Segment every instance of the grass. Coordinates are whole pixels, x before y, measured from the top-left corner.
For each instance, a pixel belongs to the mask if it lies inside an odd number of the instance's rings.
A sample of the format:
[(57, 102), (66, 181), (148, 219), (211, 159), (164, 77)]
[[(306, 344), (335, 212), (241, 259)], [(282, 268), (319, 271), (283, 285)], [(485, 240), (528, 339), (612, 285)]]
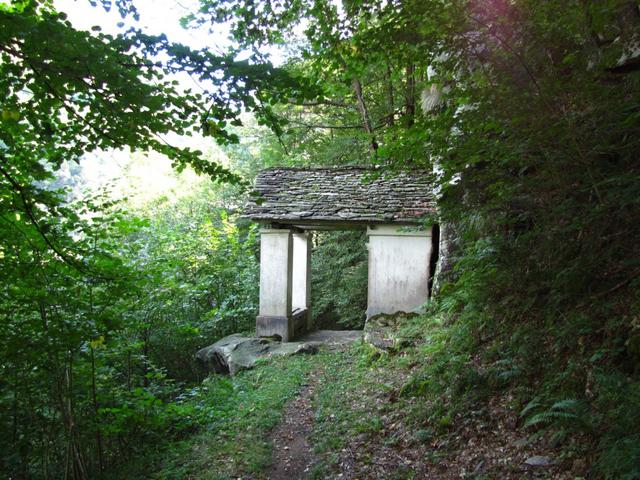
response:
[[(319, 460), (312, 470), (312, 478), (320, 479), (337, 471), (342, 449), (369, 442), (377, 445), (373, 450), (356, 452), (357, 461), (367, 466), (379, 461), (375, 455), (389, 446), (400, 449), (413, 445), (426, 446), (436, 437), (448, 434), (457, 409), (451, 399), (456, 396), (453, 391), (469, 390), (477, 392), (480, 381), (467, 368), (469, 359), (462, 348), (452, 343), (452, 327), (433, 316), (403, 319), (401, 327), (396, 332), (403, 347), (386, 354), (364, 343), (358, 343), (345, 351), (272, 359), (234, 377), (213, 376), (189, 392), (185, 392), (177, 406), (193, 427), (177, 441), (169, 439), (155, 446), (148, 446), (143, 453), (112, 474), (112, 479), (143, 478), (158, 480), (216, 480), (244, 478), (263, 479), (272, 459), (271, 431), (280, 422), (284, 405), (298, 393), (313, 371), (321, 378), (315, 389), (314, 404), (314, 429), (310, 441)], [(390, 478), (412, 478), (414, 472), (407, 466), (397, 465), (398, 471), (387, 472)]]
[[(316, 416), (312, 441), (320, 460), (314, 469), (312, 478), (321, 479), (340, 471), (341, 453), (343, 449), (355, 448), (347, 456), (355, 459), (360, 474), (384, 474), (384, 478), (411, 479), (425, 468), (435, 468), (448, 457), (447, 447), (432, 452), (429, 445), (438, 440), (442, 445), (451, 444), (451, 448), (457, 448), (447, 438), (451, 436), (458, 416), (485, 388), (470, 367), (470, 359), (465, 345), (455, 344), (455, 327), (446, 324), (437, 315), (405, 319), (397, 331), (398, 343), (405, 347), (384, 353), (366, 344), (358, 344), (335, 359), (316, 392), (315, 404)], [(416, 458), (423, 454), (433, 453), (433, 458), (422, 457), (415, 465), (403, 465), (394, 457), (383, 459), (388, 447), (398, 451), (406, 449), (414, 451), (407, 458)]]
[[(450, 468), (475, 468), (465, 463), (470, 454), (485, 454), (503, 446), (503, 441), (514, 441), (502, 433), (509, 415), (500, 413), (507, 407), (520, 422), (515, 438), (529, 435), (533, 443), (554, 437), (538, 424), (533, 428), (527, 424), (528, 413), (517, 416), (524, 406), (518, 396), (527, 379), (518, 364), (487, 344), (480, 347), (464, 322), (447, 322), (437, 314), (407, 319), (398, 331), (403, 347), (386, 354), (361, 342), (344, 351), (273, 359), (235, 377), (213, 376), (184, 397), (183, 408), (195, 418), (196, 432), (148, 453), (111, 476), (118, 479), (148, 478), (158, 480), (181, 480), (264, 479), (272, 458), (271, 431), (280, 421), (284, 405), (298, 393), (312, 371), (319, 380), (312, 400), (315, 413), (313, 432), (310, 440), (319, 461), (311, 470), (311, 479), (323, 479), (344, 469), (343, 461), (353, 462), (361, 478), (386, 478), (409, 479), (426, 470), (438, 473)], [(603, 377), (611, 381), (609, 388), (601, 388), (598, 405), (605, 419), (617, 418), (607, 436), (603, 436), (599, 469), (604, 478), (640, 479), (637, 468), (632, 464), (637, 458), (637, 382), (607, 374)], [(563, 431), (568, 437), (584, 403), (567, 399), (547, 405), (544, 401), (530, 411), (532, 415), (552, 420), (552, 428), (563, 413)], [(473, 478), (507, 472), (509, 465), (501, 466), (495, 462)], [(560, 459), (575, 447), (565, 438), (552, 454)], [(476, 439), (476, 447), (471, 448), (460, 439), (467, 435)], [(479, 434), (485, 426), (492, 429), (487, 433), (488, 443)], [(625, 396), (627, 403), (620, 404), (620, 392), (626, 384)], [(513, 447), (509, 454), (526, 455)], [(493, 417), (495, 411), (501, 414), (500, 421)], [(520, 465), (525, 459), (518, 457), (515, 464)], [(491, 398), (505, 402), (490, 404)], [(599, 386), (604, 382), (594, 376)], [(611, 392), (610, 399), (603, 392)], [(404, 463), (396, 453), (408, 461)], [(378, 475), (367, 477), (367, 472)]]
[(181, 440), (150, 448), (120, 469), (112, 472), (111, 479), (144, 478), (158, 480), (221, 480), (243, 478), (264, 479), (272, 458), (271, 431), (280, 422), (284, 405), (298, 393), (312, 371), (316, 371), (323, 377), (316, 389), (315, 406), (316, 413), (314, 434), (311, 440), (321, 460), (312, 471), (312, 478), (324, 478), (344, 443), (349, 438), (380, 434), (384, 428), (383, 417), (392, 407), (382, 399), (391, 391), (398, 389), (396, 371), (389, 367), (388, 357), (379, 357), (371, 348), (364, 345), (357, 345), (345, 352), (322, 352), (316, 355), (278, 358), (263, 362), (253, 370), (242, 372), (234, 377), (212, 376), (192, 391), (185, 393), (182, 406), (186, 412), (194, 417), (195, 430)]
[(277, 358), (263, 363), (253, 370), (242, 372), (233, 378), (222, 376), (212, 376), (187, 395), (184, 404), (185, 410), (196, 417), (196, 431), (182, 440), (163, 445), (155, 450), (149, 450), (110, 475), (113, 479), (144, 478), (159, 480), (221, 480), (249, 476), (256, 479), (264, 478), (264, 471), (271, 463), (272, 451), (269, 436), (271, 429), (279, 423), (284, 404), (300, 390), (310, 372), (326, 359), (326, 355), (321, 354), (314, 356), (298, 356), (286, 358)]
[[(377, 351), (365, 344), (357, 344), (348, 351), (334, 358), (329, 369), (325, 370), (325, 379), (316, 391), (315, 403), (316, 415), (312, 440), (314, 449), (320, 460), (313, 470), (311, 478), (318, 479), (324, 478), (337, 468), (339, 453), (352, 439), (358, 438), (364, 441), (374, 436), (385, 436), (387, 444), (393, 444), (394, 440), (393, 435), (387, 435), (385, 421), (394, 416), (397, 406), (388, 401), (389, 395), (398, 389), (402, 380), (407, 374), (407, 367), (401, 362), (397, 362), (395, 357), (381, 356)], [(374, 459), (361, 458), (365, 463)], [(398, 478), (410, 478), (403, 475)]]

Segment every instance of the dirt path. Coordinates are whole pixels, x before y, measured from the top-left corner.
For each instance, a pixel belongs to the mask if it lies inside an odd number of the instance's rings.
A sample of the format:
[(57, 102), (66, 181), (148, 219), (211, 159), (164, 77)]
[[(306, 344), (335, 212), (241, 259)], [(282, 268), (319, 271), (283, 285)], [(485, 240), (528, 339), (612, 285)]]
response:
[(283, 413), (283, 421), (273, 432), (271, 436), (274, 448), (274, 456), (273, 465), (267, 473), (268, 480), (290, 480), (307, 478), (315, 459), (309, 439), (312, 430), (314, 414), (311, 401), (319, 378), (320, 373), (311, 373), (307, 384), (303, 387), (298, 396), (288, 403)]
[[(312, 400), (317, 386), (325, 375), (321, 368), (310, 373), (306, 383), (297, 396), (287, 404), (283, 412), (283, 420), (274, 430), (271, 435), (274, 453), (272, 467), (266, 472), (268, 480), (300, 480), (308, 478), (311, 470), (317, 459), (313, 452), (309, 438), (312, 432), (315, 413), (312, 404)], [(300, 341), (320, 343), (330, 350), (342, 350), (362, 337), (362, 331), (336, 331), (320, 330), (307, 335)]]

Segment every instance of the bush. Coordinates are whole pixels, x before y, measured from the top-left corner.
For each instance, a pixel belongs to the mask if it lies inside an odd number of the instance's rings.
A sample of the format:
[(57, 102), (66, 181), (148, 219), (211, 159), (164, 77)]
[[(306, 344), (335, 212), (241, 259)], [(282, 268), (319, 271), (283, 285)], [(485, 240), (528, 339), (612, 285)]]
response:
[(368, 258), (366, 247), (366, 236), (364, 232), (321, 232), (316, 234), (315, 245), (312, 254), (312, 289), (311, 298), (314, 318), (318, 328), (362, 329), (364, 325), (367, 303), (367, 292)]

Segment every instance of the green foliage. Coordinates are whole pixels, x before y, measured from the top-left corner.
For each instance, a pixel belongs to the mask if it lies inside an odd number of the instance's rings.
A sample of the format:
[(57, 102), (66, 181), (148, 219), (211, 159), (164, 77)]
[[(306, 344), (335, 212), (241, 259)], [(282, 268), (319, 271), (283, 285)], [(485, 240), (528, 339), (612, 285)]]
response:
[[(87, 458), (85, 447), (98, 443), (107, 448), (96, 421), (99, 414), (98, 387), (103, 371), (97, 348), (111, 348), (113, 339), (121, 327), (122, 316), (135, 292), (134, 274), (119, 255), (119, 242), (133, 225), (102, 195), (84, 198), (76, 203), (57, 205), (53, 214), (45, 215), (48, 201), (60, 202), (60, 194), (42, 189), (39, 194), (43, 204), (30, 205), (24, 218), (25, 197), (8, 197), (0, 234), (2, 238), (2, 287), (0, 307), (2, 338), (0, 345), (2, 395), (0, 405), (3, 430), (11, 433), (2, 437), (1, 470), (11, 475), (30, 476), (42, 470), (58, 477), (67, 468), (85, 472), (97, 467), (98, 457)], [(52, 449), (51, 445), (64, 445), (68, 447)]]
[[(0, 90), (2, 94), (2, 138), (12, 165), (33, 168), (41, 157), (58, 167), (63, 160), (75, 159), (84, 153), (100, 149), (129, 147), (133, 150), (153, 150), (167, 155), (180, 170), (189, 165), (195, 170), (221, 180), (238, 183), (241, 179), (219, 164), (204, 158), (201, 151), (170, 145), (159, 136), (172, 132), (182, 136), (200, 132), (224, 144), (238, 142), (237, 135), (229, 131), (229, 125), (241, 125), (240, 115), (244, 108), (255, 112), (262, 122), (277, 130), (280, 124), (270, 113), (270, 102), (276, 95), (301, 96), (308, 89), (285, 72), (266, 64), (257, 65), (233, 59), (233, 55), (215, 55), (207, 50), (194, 50), (182, 45), (169, 42), (164, 35), (150, 36), (134, 27), (114, 36), (101, 33), (99, 26), (88, 32), (75, 30), (65, 15), (54, 10), (50, 3), (35, 1), (12, 2), (0, 8), (1, 44)], [(187, 72), (202, 79), (201, 92), (180, 88), (172, 73)], [(122, 5), (132, 6), (131, 2), (117, 2)], [(107, 9), (112, 2), (102, 2)]]
[(162, 444), (191, 430), (199, 421), (194, 408), (178, 401), (184, 383), (202, 378), (192, 357), (196, 350), (228, 333), (252, 328), (257, 296), (256, 236), (253, 227), (238, 225), (225, 206), (225, 191), (205, 183), (177, 200), (161, 199), (134, 214), (121, 210), (126, 204), (112, 201), (108, 193), (77, 197), (48, 189), (56, 182), (31, 179), (29, 194), (36, 192), (41, 203), (31, 204), (28, 196), (4, 195), (8, 209), (2, 214), (2, 274), (0, 363), (2, 371), (0, 406), (3, 430), (12, 433), (3, 438), (0, 471), (10, 476), (64, 476), (70, 470), (74, 478), (96, 477), (116, 463), (131, 459), (147, 445)]
[(259, 478), (264, 469), (271, 461), (271, 446), (268, 440), (269, 431), (281, 420), (281, 411), (287, 401), (297, 393), (313, 368), (331, 361), (333, 357), (328, 354), (321, 354), (310, 358), (304, 356), (276, 359), (260, 365), (254, 370), (243, 372), (233, 378), (218, 376), (209, 377), (200, 385), (184, 392), (179, 398), (174, 408), (179, 409), (180, 414), (190, 420), (197, 432), (184, 439), (171, 443), (166, 441), (155, 451), (148, 444), (144, 453), (112, 473), (108, 478), (201, 479), (220, 478), (236, 478), (247, 475)]
[[(178, 170), (191, 169), (229, 183), (244, 183), (240, 177), (196, 150), (168, 145), (165, 135), (202, 133), (225, 145), (239, 140), (228, 126), (239, 125), (242, 111), (253, 111), (260, 122), (278, 130), (280, 122), (270, 114), (274, 94), (297, 98), (309, 89), (288, 74), (267, 64), (260, 65), (169, 42), (164, 35), (150, 36), (134, 27), (115, 35), (105, 35), (96, 27), (90, 32), (75, 30), (64, 14), (56, 11), (52, 3), (33, 0), (0, 4), (0, 222), (2, 287), (0, 294), (1, 423), (6, 434), (1, 441), (0, 471), (11, 478), (96, 478), (115, 460), (133, 455), (143, 441), (155, 441), (183, 430), (189, 424), (175, 401), (178, 382), (198, 378), (192, 366), (192, 350), (236, 329), (248, 329), (256, 296), (255, 234), (250, 227), (238, 227), (226, 208), (204, 204), (212, 198), (202, 192), (195, 212), (186, 204), (155, 209), (144, 221), (118, 209), (107, 195), (95, 194), (74, 200), (53, 189), (53, 173), (86, 153), (109, 149), (154, 150), (167, 156)], [(181, 87), (173, 75), (185, 71), (203, 81), (199, 93)], [(138, 17), (131, 2), (117, 0), (116, 4), (122, 16)], [(106, 1), (100, 5), (108, 10), (112, 2)]]
[(405, 397), (418, 396), (432, 398), (437, 398), (440, 404), (437, 415), (441, 414), (448, 409), (451, 409), (445, 416), (450, 416), (460, 405), (458, 400), (465, 397), (476, 395), (478, 387), (483, 387), (484, 379), (474, 368), (470, 363), (469, 338), (466, 331), (455, 325), (448, 325), (445, 321), (445, 316), (439, 315), (431, 317), (420, 317), (414, 320), (421, 328), (422, 334), (413, 341), (417, 343), (416, 351), (421, 359), (421, 368), (413, 372), (401, 387), (400, 394)]
[[(413, 322), (409, 336), (419, 342), (410, 355), (363, 357), (350, 379), (370, 379), (360, 370), (389, 362), (403, 369), (410, 356), (419, 364), (400, 391), (402, 398), (422, 397), (428, 401), (414, 416), (442, 433), (450, 429), (462, 406), (481, 402), (498, 390), (511, 388), (528, 429), (556, 428), (598, 447), (597, 473), (608, 478), (638, 478), (639, 268), (636, 239), (640, 237), (638, 179), (639, 79), (633, 49), (640, 29), (636, 1), (473, 1), (345, 2), (290, 0), (281, 3), (203, 0), (201, 11), (185, 22), (227, 22), (239, 48), (254, 52), (249, 62), (190, 48), (132, 29), (115, 36), (77, 31), (46, 1), (16, 1), (0, 5), (0, 257), (2, 284), (0, 291), (0, 410), (3, 429), (1, 470), (14, 477), (92, 478), (121, 457), (135, 453), (139, 442), (182, 433), (199, 421), (195, 406), (178, 400), (181, 382), (197, 379), (188, 357), (192, 350), (230, 331), (249, 329), (256, 310), (256, 232), (240, 223), (218, 193), (193, 192), (203, 199), (153, 205), (133, 217), (99, 194), (73, 202), (51, 187), (51, 171), (87, 152), (110, 148), (161, 151), (181, 170), (187, 166), (221, 180), (244, 184), (240, 177), (195, 150), (165, 145), (160, 135), (204, 133), (224, 144), (248, 177), (261, 165), (277, 162), (300, 165), (375, 163), (390, 169), (437, 166), (441, 220), (454, 221), (461, 235), (461, 260), (431, 318)], [(365, 295), (366, 252), (352, 234), (321, 235), (315, 253), (314, 301), (316, 314), (351, 328), (361, 325)], [(255, 114), (259, 125), (269, 125), (278, 136), (245, 149), (238, 136), (243, 108)], [(265, 44), (296, 44), (285, 69), (274, 69), (258, 52)], [(179, 88), (170, 75), (185, 71), (203, 80), (202, 94)], [(335, 442), (344, 431), (322, 416), (327, 433), (319, 442)], [(137, 15), (130, 1), (117, 1), (121, 15)], [(221, 380), (214, 401), (236, 392)], [(378, 423), (360, 425), (361, 432), (376, 433)], [(417, 99), (439, 96), (430, 109)], [(255, 471), (266, 456), (265, 449), (247, 472)], [(335, 380), (347, 392), (347, 377)]]
[(365, 234), (361, 232), (333, 232), (316, 234), (315, 243), (312, 254), (312, 289), (311, 296), (313, 304), (313, 313), (316, 325), (320, 328), (362, 329), (364, 324), (367, 300), (367, 265), (368, 259), (365, 241)]
[[(581, 417), (578, 412), (581, 408), (581, 402), (575, 399), (565, 399), (556, 402), (547, 409), (529, 416), (523, 425), (527, 427), (543, 424), (550, 425), (556, 427), (564, 423), (574, 423)], [(540, 404), (532, 400), (521, 412), (521, 416), (525, 416), (535, 409), (539, 408)]]
[(598, 449), (600, 455), (598, 461), (598, 468), (607, 479), (621, 478), (628, 479), (638, 478), (640, 474), (638, 467), (640, 463), (640, 452), (638, 441), (640, 437), (638, 430), (640, 399), (640, 381), (608, 367), (597, 369), (594, 373), (594, 389), (597, 395), (594, 399), (590, 413), (597, 428), (599, 440)]
[(150, 361), (166, 370), (172, 379), (195, 380), (201, 375), (192, 357), (195, 351), (228, 334), (252, 330), (257, 312), (258, 287), (257, 238), (255, 226), (238, 224), (222, 205), (220, 189), (205, 184), (174, 202), (162, 198), (140, 212), (149, 224), (129, 238), (128, 247), (132, 250), (131, 265), (141, 274), (142, 288), (146, 294), (136, 307), (136, 327)]

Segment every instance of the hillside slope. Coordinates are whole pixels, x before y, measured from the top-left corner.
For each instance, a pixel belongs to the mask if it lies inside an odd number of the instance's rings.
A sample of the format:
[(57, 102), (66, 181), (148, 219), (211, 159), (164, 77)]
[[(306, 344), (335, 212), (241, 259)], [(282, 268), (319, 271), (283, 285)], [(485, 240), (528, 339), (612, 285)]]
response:
[[(177, 443), (164, 445), (158, 452), (141, 457), (141, 464), (129, 464), (113, 478), (196, 479), (277, 479), (281, 478), (406, 479), (636, 478), (637, 457), (633, 457), (633, 450), (620, 451), (621, 439), (610, 434), (622, 426), (618, 410), (608, 411), (600, 430), (593, 417), (596, 406), (573, 397), (546, 407), (541, 396), (545, 386), (559, 377), (539, 372), (536, 377), (498, 358), (492, 342), (476, 343), (468, 334), (468, 327), (441, 312), (441, 308), (427, 316), (407, 319), (393, 333), (396, 346), (385, 352), (362, 342), (343, 350), (264, 362), (255, 369), (232, 377), (211, 377), (193, 397), (194, 406), (207, 413), (198, 430)], [(610, 463), (611, 451), (626, 455), (625, 462)], [(633, 436), (635, 426), (625, 432)]]

